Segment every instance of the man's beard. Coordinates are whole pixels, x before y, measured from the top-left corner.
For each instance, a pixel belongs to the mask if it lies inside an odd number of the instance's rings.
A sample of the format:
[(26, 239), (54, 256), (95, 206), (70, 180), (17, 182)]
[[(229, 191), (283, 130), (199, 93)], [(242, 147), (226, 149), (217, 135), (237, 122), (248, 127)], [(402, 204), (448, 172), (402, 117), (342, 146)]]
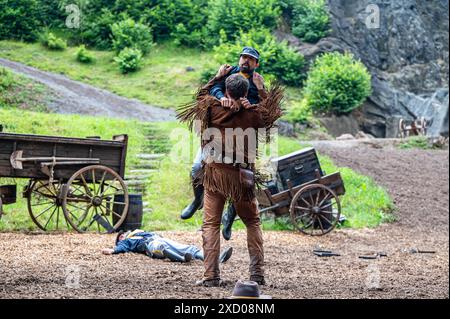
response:
[(251, 73), (255, 70), (253, 68), (252, 70), (248, 64), (244, 64), (240, 66), (240, 70), (244, 73)]

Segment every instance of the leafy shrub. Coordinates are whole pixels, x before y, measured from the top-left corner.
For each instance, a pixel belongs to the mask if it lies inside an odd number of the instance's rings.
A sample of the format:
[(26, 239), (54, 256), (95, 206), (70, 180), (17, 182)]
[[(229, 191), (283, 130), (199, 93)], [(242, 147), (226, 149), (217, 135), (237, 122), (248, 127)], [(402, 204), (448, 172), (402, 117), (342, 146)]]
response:
[(4, 68), (0, 68), (0, 92), (1, 92), (10, 88), (14, 83), (15, 82), (13, 77), (10, 71), (9, 71)]
[(329, 14), (327, 9), (325, 0), (301, 0), (293, 2), (292, 23), (292, 33), (306, 42), (314, 43), (327, 36), (330, 30), (329, 21)]
[(343, 114), (348, 113), (362, 104), (367, 97), (371, 94), (371, 76), (367, 69), (360, 61), (356, 61), (351, 54), (347, 53), (343, 54), (336, 52), (325, 54), (317, 58), (308, 75), (305, 88), (305, 96), (309, 105), (314, 111), (325, 112), (333, 112), (337, 114)]
[(205, 42), (205, 38), (207, 37), (207, 33), (206, 28), (195, 30), (190, 30), (183, 24), (181, 23), (176, 26), (174, 31), (172, 32), (172, 36), (176, 45), (179, 45), (191, 47), (203, 47)]
[(85, 19), (86, 28), (81, 30), (80, 38), (84, 43), (102, 50), (106, 50), (112, 48), (112, 34), (111, 27), (118, 18), (109, 10), (105, 8), (101, 8), (101, 15), (89, 16)]
[[(241, 30), (250, 30), (256, 26), (260, 29), (266, 28), (271, 30), (276, 27), (277, 21), (280, 14), (280, 9), (277, 0), (210, 0), (208, 6), (208, 21), (207, 26), (209, 30), (209, 36), (215, 40), (222, 29), (227, 41), (233, 41), (238, 38)], [(212, 44), (218, 44), (217, 42)]]
[(206, 11), (208, 0), (158, 0), (154, 6), (149, 9), (145, 10), (142, 19), (152, 28), (155, 39), (165, 39), (169, 37), (174, 37), (180, 44), (184, 45), (195, 46), (200, 44), (203, 31), (208, 15)]
[(60, 51), (66, 50), (67, 46), (67, 45), (66, 41), (62, 39), (57, 37), (51, 32), (46, 31), (40, 34), (40, 40), (41, 44), (51, 50)]
[(300, 100), (302, 101), (296, 102), (298, 101), (293, 101), (291, 107), (287, 110), (287, 114), (285, 116), (286, 120), (287, 120), (292, 123), (299, 123), (303, 124), (311, 122), (311, 120), (313, 117), (312, 111), (310, 107), (305, 99)]
[(141, 67), (142, 61), (142, 53), (139, 49), (129, 48), (125, 48), (120, 52), (118, 56), (114, 58), (114, 61), (118, 64), (121, 71), (124, 74), (136, 71), (137, 70)]
[(147, 26), (136, 22), (129, 18), (114, 24), (111, 27), (113, 39), (112, 44), (114, 50), (118, 53), (127, 48), (132, 48), (140, 50), (143, 55), (147, 54), (150, 50), (153, 45), (153, 38), (151, 33), (151, 29)]
[(280, 0), (279, 2), (280, 10), (281, 8), (281, 13), (284, 19), (289, 23), (292, 21), (294, 12), (294, 7), (300, 2), (297, 0)]
[(219, 68), (208, 68), (201, 72), (200, 78), (200, 82), (203, 84), (205, 84), (217, 73), (218, 69)]
[(67, 48), (67, 44), (66, 41), (60, 38), (58, 38), (55, 36), (49, 36), (47, 46), (50, 50), (54, 50), (61, 51), (65, 50)]
[(304, 78), (303, 69), (305, 64), (304, 57), (289, 48), (286, 42), (278, 42), (268, 29), (258, 30), (254, 29), (246, 33), (241, 32), (238, 38), (235, 42), (231, 43), (222, 42), (219, 46), (215, 47), (216, 57), (219, 63), (223, 63), (236, 64), (239, 59), (240, 52), (244, 46), (252, 46), (260, 52), (260, 64), (258, 71), (266, 77), (266, 75), (271, 75), (276, 79), (288, 85), (300, 86)]
[(93, 55), (88, 51), (84, 45), (81, 45), (78, 50), (76, 54), (76, 60), (82, 63), (90, 63), (94, 62), (95, 59)]
[(0, 0), (0, 40), (7, 39), (14, 39), (28, 41), (33, 41), (37, 39), (37, 35), (36, 31), (42, 27), (42, 20), (39, 13), (39, 0)]

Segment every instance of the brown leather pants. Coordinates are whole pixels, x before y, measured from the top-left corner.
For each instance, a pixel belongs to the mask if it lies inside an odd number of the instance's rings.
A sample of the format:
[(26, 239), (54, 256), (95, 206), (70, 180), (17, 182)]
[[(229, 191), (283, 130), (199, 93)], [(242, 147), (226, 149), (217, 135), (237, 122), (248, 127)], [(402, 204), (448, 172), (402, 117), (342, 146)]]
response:
[[(226, 199), (221, 193), (205, 190), (204, 201), (204, 217), (202, 230), (204, 257), (204, 264), (205, 268), (204, 279), (220, 279), (219, 263), (220, 247), (220, 227), (222, 214)], [(250, 266), (249, 268), (251, 276), (264, 276), (264, 271), (263, 269), (264, 263), (263, 240), (260, 219), (257, 207), (256, 198), (252, 201), (243, 201), (234, 202), (237, 213), (246, 226), (247, 230), (247, 236), (248, 250), (250, 258)]]

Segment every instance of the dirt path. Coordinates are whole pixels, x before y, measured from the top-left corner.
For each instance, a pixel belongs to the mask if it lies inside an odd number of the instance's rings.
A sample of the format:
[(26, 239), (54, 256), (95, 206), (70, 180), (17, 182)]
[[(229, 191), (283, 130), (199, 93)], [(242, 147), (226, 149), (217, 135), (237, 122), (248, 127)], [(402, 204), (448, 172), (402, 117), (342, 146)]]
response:
[[(449, 298), (449, 174), (449, 151), (431, 151), (384, 149), (376, 149), (366, 145), (354, 147), (325, 147), (318, 145), (322, 152), (331, 156), (339, 165), (351, 167), (374, 178), (388, 189), (399, 209), (397, 214), (400, 221), (369, 230), (337, 230), (322, 238), (312, 238), (289, 232), (264, 232), (268, 286), (263, 288), (263, 292), (279, 298)], [(236, 280), (246, 279), (248, 258), (245, 241), (245, 232), (235, 232), (231, 241), (225, 244), (234, 246), (235, 253), (228, 263), (222, 266), (222, 277), (230, 283), (224, 288), (203, 288), (193, 287), (193, 282), (201, 276), (203, 269), (201, 262), (182, 264), (150, 259), (142, 255), (103, 256), (99, 252), (101, 248), (111, 246), (114, 239), (112, 235), (47, 234), (29, 235), (18, 233), (0, 233), (0, 297), (27, 297), (118, 298), (222, 298), (229, 295)], [(201, 245), (201, 234), (197, 232), (163, 232), (162, 234), (175, 240)], [(318, 246), (338, 252), (341, 257), (321, 258), (312, 255), (311, 250)], [(359, 254), (385, 252), (389, 256), (373, 260), (358, 259)], [(426, 250), (436, 250), (435, 254), (410, 253), (411, 248)], [(73, 286), (72, 278), (78, 277), (80, 286)]]
[(69, 114), (76, 114), (122, 118), (131, 118), (138, 119), (142, 121), (169, 121), (175, 119), (175, 113), (171, 110), (164, 109), (144, 104), (134, 99), (128, 99), (90, 85), (71, 80), (62, 75), (43, 71), (15, 62), (0, 58), (0, 65), (8, 68), (15, 72), (47, 86), (55, 97), (48, 106), (50, 110), (56, 113)]

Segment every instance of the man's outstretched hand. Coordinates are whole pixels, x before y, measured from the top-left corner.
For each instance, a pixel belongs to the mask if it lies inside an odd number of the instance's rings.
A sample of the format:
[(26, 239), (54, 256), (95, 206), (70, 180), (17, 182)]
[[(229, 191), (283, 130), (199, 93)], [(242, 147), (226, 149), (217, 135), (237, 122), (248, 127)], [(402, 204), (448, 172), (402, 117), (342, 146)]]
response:
[(114, 253), (114, 249), (108, 248), (106, 248), (102, 250), (102, 253), (105, 255), (112, 255)]
[(216, 75), (216, 78), (220, 78), (223, 77), (229, 73), (233, 67), (234, 66), (232, 66), (228, 64), (223, 64), (219, 69), (219, 70)]
[(259, 90), (265, 89), (264, 88), (264, 80), (262, 76), (259, 73), (255, 72), (253, 74), (253, 82), (257, 88)]

